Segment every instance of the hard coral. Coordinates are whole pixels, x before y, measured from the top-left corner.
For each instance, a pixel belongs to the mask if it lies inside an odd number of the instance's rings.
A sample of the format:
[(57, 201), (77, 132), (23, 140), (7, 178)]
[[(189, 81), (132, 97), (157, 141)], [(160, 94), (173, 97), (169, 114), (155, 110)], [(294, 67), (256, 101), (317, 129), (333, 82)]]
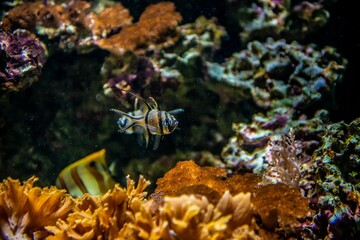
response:
[(5, 31), (0, 22), (0, 54), (1, 58), (0, 63), (0, 92), (15, 91), (23, 90), (28, 87), (34, 82), (38, 80), (46, 60), (46, 47), (32, 34), (25, 30), (16, 30), (12, 32)]
[(6, 239), (10, 239), (17, 238), (26, 239), (29, 237), (35, 238), (35, 236), (45, 236), (47, 235), (44, 227), (48, 225), (54, 225), (58, 219), (65, 219), (74, 206), (73, 200), (68, 196), (64, 190), (59, 190), (54, 187), (41, 189), (41, 188), (33, 186), (37, 178), (33, 177), (22, 184), (18, 180), (14, 180), (10, 178), (0, 183), (0, 214), (1, 236)]
[(60, 220), (56, 222), (56, 226), (47, 226), (46, 228), (53, 236), (48, 239), (56, 239), (64, 237), (78, 239), (90, 239), (95, 238), (112, 239), (121, 238), (119, 234), (125, 223), (129, 221), (127, 217), (128, 213), (134, 204), (143, 204), (146, 193), (144, 190), (150, 183), (143, 178), (141, 176), (136, 187), (135, 182), (127, 178), (127, 189), (122, 188), (117, 184), (113, 189), (108, 191), (105, 195), (98, 197), (86, 195), (76, 200), (76, 205), (72, 213), (69, 214), (65, 220)]
[(7, 16), (3, 19), (5, 28), (9, 30), (19, 29), (17, 28), (25, 29), (41, 36), (45, 37), (46, 41), (59, 41), (58, 43), (59, 47), (65, 50), (71, 50), (75, 48), (81, 49), (82, 48), (88, 48), (90, 44), (89, 41), (84, 34), (83, 19), (84, 19), (86, 10), (90, 8), (90, 4), (84, 1), (70, 1), (66, 4), (58, 4), (51, 2), (44, 4), (39, 2), (31, 3), (25, 3), (10, 10)]
[(185, 161), (181, 162), (178, 162), (174, 168), (167, 172), (163, 178), (158, 179), (157, 184), (158, 185), (153, 196), (154, 198), (158, 198), (162, 196), (179, 196), (183, 194), (196, 194), (206, 196), (212, 204), (219, 201), (220, 197), (224, 194), (226, 190), (229, 190), (231, 194), (242, 192), (252, 191), (257, 182), (255, 181), (253, 176), (246, 176), (245, 179), (250, 181), (243, 181), (245, 184), (240, 185), (241, 180), (235, 175), (228, 178), (225, 169), (212, 167), (201, 167), (197, 165), (192, 161)]
[[(304, 109), (317, 103), (334, 90), (336, 83), (342, 79), (347, 61), (338, 54), (334, 48), (328, 47), (320, 49), (313, 44), (304, 46), (296, 42), (288, 43), (283, 40), (275, 41), (270, 38), (264, 43), (256, 41), (251, 42), (247, 44), (247, 49), (235, 54), (231, 57), (221, 66), (215, 63), (208, 63), (208, 70), (210, 78), (216, 82), (214, 90), (222, 89), (216, 85), (220, 82), (229, 87), (227, 93), (240, 100), (252, 99), (260, 108), (269, 109), (279, 107), (292, 107), (298, 109)], [(238, 91), (233, 91), (235, 87)]]
[(228, 0), (228, 2), (232, 2), (231, 10), (229, 14), (232, 15), (234, 20), (238, 22), (242, 29), (240, 35), (243, 41), (246, 42), (256, 39), (263, 39), (270, 36), (276, 38), (284, 37), (288, 39), (300, 39), (322, 26), (327, 22), (330, 16), (329, 12), (325, 9), (324, 5), (325, 1), (317, 0), (299, 1), (283, 0), (279, 1), (271, 0), (239, 1)]
[(297, 189), (293, 189), (283, 184), (274, 184), (261, 187), (256, 193), (252, 200), (256, 214), (260, 215), (261, 223), (265, 228), (269, 229), (273, 229), (277, 227), (280, 229), (295, 229), (301, 227), (306, 218), (311, 217), (311, 211), (309, 205), (309, 200), (302, 197), (300, 193)]
[(353, 120), (349, 125), (342, 122), (329, 125), (323, 138), (323, 145), (314, 153), (312, 161), (304, 165), (304, 170), (307, 174), (306, 178), (300, 183), (307, 187), (307, 196), (313, 199), (316, 212), (314, 221), (316, 224), (313, 231), (318, 234), (319, 238), (340, 239), (355, 239), (360, 236), (360, 232), (357, 227), (360, 223), (360, 160), (360, 118)]
[(123, 7), (121, 3), (116, 3), (111, 6), (106, 8), (98, 14), (96, 14), (93, 12), (90, 13), (85, 17), (84, 22), (85, 27), (91, 30), (94, 36), (101, 38), (105, 38), (121, 31), (123, 27), (127, 26), (132, 24), (132, 17), (127, 9)]
[(328, 114), (326, 110), (318, 110), (312, 115), (307, 115), (303, 114), (299, 116), (297, 112), (291, 108), (277, 108), (264, 114), (263, 113), (255, 114), (251, 123), (248, 124), (243, 122), (233, 124), (233, 129), (236, 133), (235, 136), (231, 137), (223, 149), (221, 155), (228, 168), (235, 170), (249, 171), (251, 172), (260, 173), (266, 168), (264, 160), (266, 155), (266, 148), (270, 139), (276, 141), (280, 139), (283, 134), (287, 134), (293, 128), (295, 138), (301, 143), (303, 151), (303, 161), (306, 162), (314, 151), (321, 143), (321, 137), (325, 130), (325, 125), (327, 122)]
[(204, 196), (184, 195), (177, 197), (165, 197), (162, 202), (157, 208), (153, 208), (154, 200), (147, 200), (144, 190), (150, 183), (141, 176), (137, 185), (127, 177), (127, 190), (117, 185), (102, 196), (91, 196), (87, 194), (79, 198), (74, 199), (63, 190), (32, 187), (36, 178), (31, 178), (22, 186), (18, 181), (10, 179), (0, 184), (0, 210), (1, 236), (7, 239), (17, 237), (23, 239), (97, 239), (174, 239), (187, 237), (193, 239), (222, 239), (234, 236), (252, 237), (250, 239), (258, 239), (258, 237), (250, 227), (253, 223), (252, 206), (250, 199), (250, 193), (239, 193), (232, 196), (227, 190), (214, 205)]
[(125, 26), (119, 33), (108, 38), (102, 39), (96, 42), (99, 47), (107, 50), (116, 55), (121, 55), (127, 51), (130, 51), (138, 53), (142, 53), (150, 48), (153, 48), (160, 45), (165, 44), (177, 35), (175, 30), (178, 24), (181, 20), (181, 15), (175, 11), (175, 7), (173, 3), (167, 2), (161, 2), (147, 7), (140, 17), (139, 22), (129, 26)]

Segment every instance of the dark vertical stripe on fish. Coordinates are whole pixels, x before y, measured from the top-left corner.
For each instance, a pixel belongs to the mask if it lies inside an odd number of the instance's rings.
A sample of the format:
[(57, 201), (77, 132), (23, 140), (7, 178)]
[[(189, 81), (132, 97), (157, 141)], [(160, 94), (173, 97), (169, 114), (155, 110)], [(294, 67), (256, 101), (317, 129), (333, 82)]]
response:
[(61, 186), (63, 189), (67, 189), (67, 187), (64, 181), (63, 175), (62, 175), (58, 177), (59, 182)]
[(161, 111), (158, 111), (158, 124), (157, 124), (159, 128), (160, 131), (160, 135), (163, 135), (164, 134), (163, 130), (162, 121), (163, 123), (162, 115)]
[(98, 185), (99, 189), (101, 193), (106, 193), (107, 191), (104, 184), (104, 180), (103, 176), (99, 171), (97, 164), (96, 167), (92, 167), (88, 165), (86, 168), (94, 177), (95, 178)]
[(71, 170), (71, 176), (79, 189), (81, 190), (83, 194), (88, 192), (83, 182), (79, 176), (79, 175), (77, 171), (77, 167), (76, 167), (72, 169)]
[(147, 111), (146, 115), (145, 116), (145, 126), (148, 133), (149, 134), (151, 134), (151, 131), (150, 133), (148, 122), (149, 122), (148, 119), (150, 111)]

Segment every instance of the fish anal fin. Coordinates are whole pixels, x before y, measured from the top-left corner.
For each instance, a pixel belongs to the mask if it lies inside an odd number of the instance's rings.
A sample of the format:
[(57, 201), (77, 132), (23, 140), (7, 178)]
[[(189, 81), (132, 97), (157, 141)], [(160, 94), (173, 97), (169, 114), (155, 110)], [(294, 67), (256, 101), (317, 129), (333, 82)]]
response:
[(163, 138), (163, 136), (159, 135), (155, 135), (154, 141), (153, 150), (155, 150), (159, 147), (160, 143)]

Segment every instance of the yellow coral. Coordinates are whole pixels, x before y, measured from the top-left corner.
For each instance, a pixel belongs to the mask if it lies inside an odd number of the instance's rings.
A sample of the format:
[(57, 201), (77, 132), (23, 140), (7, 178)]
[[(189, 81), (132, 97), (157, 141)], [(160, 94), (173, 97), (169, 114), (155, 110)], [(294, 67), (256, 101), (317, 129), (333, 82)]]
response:
[(232, 196), (228, 190), (224, 192), (216, 204), (211, 203), (205, 196), (197, 194), (174, 196), (165, 196), (158, 201), (154, 199), (147, 200), (145, 189), (151, 183), (141, 176), (137, 184), (127, 176), (127, 188), (123, 188), (117, 185), (102, 196), (91, 196), (87, 194), (79, 198), (74, 199), (63, 190), (59, 190), (53, 187), (41, 189), (32, 185), (37, 179), (32, 177), (22, 185), (16, 180), (9, 179), (0, 184), (0, 210), (1, 236), (6, 239), (17, 237), (23, 239), (117, 239), (224, 239), (230, 238), (237, 239), (242, 238), (255, 239), (256, 235), (251, 228), (253, 219), (252, 214), (252, 205), (250, 199), (250, 193), (239, 193)]
[(1, 233), (3, 237), (8, 239), (27, 235), (32, 237), (35, 233), (41, 235), (43, 234), (39, 232), (45, 231), (44, 226), (49, 225), (53, 225), (59, 219), (65, 218), (71, 210), (74, 204), (74, 202), (64, 190), (59, 190), (54, 187), (41, 189), (41, 188), (32, 186), (38, 180), (36, 177), (32, 177), (21, 185), (20, 181), (9, 178), (0, 184), (0, 215)]

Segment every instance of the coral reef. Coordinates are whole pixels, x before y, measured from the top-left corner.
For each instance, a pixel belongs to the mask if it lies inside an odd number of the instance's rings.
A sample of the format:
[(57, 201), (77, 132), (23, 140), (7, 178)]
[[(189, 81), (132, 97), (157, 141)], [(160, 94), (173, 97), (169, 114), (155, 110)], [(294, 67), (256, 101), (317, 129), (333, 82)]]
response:
[(1, 58), (0, 67), (0, 93), (11, 91), (20, 91), (30, 86), (34, 82), (38, 80), (46, 60), (46, 48), (34, 35), (27, 31), (18, 29), (11, 32), (5, 31), (0, 21), (0, 54)]
[(295, 141), (295, 136), (291, 129), (288, 136), (283, 135), (281, 140), (270, 139), (267, 147), (266, 152), (265, 159), (268, 165), (266, 169), (263, 174), (263, 184), (276, 183), (282, 183), (290, 187), (298, 188), (301, 175), (300, 169), (303, 162), (302, 155), (302, 149), (301, 144), (297, 141)]
[[(286, 185), (282, 184), (272, 184), (259, 188), (252, 200), (253, 205), (254, 203), (255, 214), (259, 215), (261, 222), (265, 228), (270, 229), (278, 228), (283, 230), (283, 237), (288, 238), (302, 235), (301, 239), (303, 239), (312, 235), (308, 235), (310, 231), (305, 230), (311, 224), (312, 213), (309, 206), (309, 200), (302, 197), (300, 193), (297, 189), (293, 189)], [(295, 234), (292, 236), (286, 234)]]
[(360, 206), (360, 185), (359, 173), (360, 167), (359, 155), (360, 125), (360, 118), (353, 120), (349, 125), (342, 122), (329, 125), (323, 138), (323, 144), (314, 154), (311, 162), (304, 164), (303, 169), (306, 173), (301, 183), (306, 191), (306, 196), (312, 198), (316, 214), (314, 218), (315, 225), (313, 230), (320, 238), (339, 239), (345, 238), (354, 239), (360, 234), (356, 227), (359, 226)]
[[(0, 186), (0, 238), (11, 239), (292, 239), (360, 239), (359, 208), (359, 128), (358, 110), (351, 100), (357, 97), (353, 77), (348, 68), (359, 65), (352, 62), (358, 55), (348, 5), (336, 0), (268, 0), (186, 1), (160, 2), (156, 1), (70, 0), (6, 0), (0, 2), (0, 178)], [(185, 109), (184, 114), (179, 115), (179, 131), (166, 139), (157, 151), (138, 147), (135, 136), (128, 138), (116, 133), (117, 127), (110, 108), (132, 109), (132, 100), (119, 89), (128, 90), (145, 98), (154, 97), (162, 109)], [(57, 173), (77, 159), (101, 148), (106, 148), (109, 162), (97, 167), (108, 174), (110, 168), (115, 180), (120, 183), (101, 196), (82, 195), (76, 198), (53, 187)], [(34, 186), (34, 174), (39, 178), (39, 187)], [(354, 96), (343, 95), (341, 88), (351, 92)], [(69, 182), (76, 175), (68, 169)], [(335, 104), (339, 99), (344, 102), (337, 109)], [(77, 180), (86, 179), (83, 170)], [(90, 163), (83, 168), (89, 169), (94, 164)], [(340, 16), (338, 6), (344, 7)], [(141, 175), (136, 186), (134, 179)], [(317, 31), (326, 24), (324, 31)]]
[(206, 167), (201, 168), (192, 161), (184, 161), (182, 162), (178, 162), (175, 167), (166, 173), (164, 177), (157, 180), (157, 187), (154, 193), (154, 199), (157, 196), (179, 196), (182, 194), (197, 194), (205, 196), (209, 199), (210, 202), (214, 203), (218, 202), (220, 198), (227, 189), (231, 194), (235, 194), (239, 192), (250, 192), (255, 186), (249, 183), (255, 184), (257, 177), (256, 175), (246, 175), (246, 180), (243, 180), (248, 183), (243, 185), (237, 175), (228, 178), (224, 168)]
[(153, 51), (156, 45), (159, 49), (162, 45), (170, 45), (176, 38), (176, 28), (181, 19), (181, 15), (175, 11), (175, 7), (173, 3), (169, 2), (163, 2), (149, 6), (144, 12), (140, 18), (139, 22), (132, 24), (132, 17), (127, 9), (123, 7), (120, 3), (110, 3), (102, 5), (102, 1), (92, 4), (86, 1), (50, 2), (45, 4), (41, 1), (30, 3), (25, 3), (10, 10), (3, 20), (6, 29), (15, 29), (20, 28), (28, 30), (46, 38), (51, 44), (58, 44), (59, 48), (65, 51), (71, 51), (75, 50), (82, 53), (85, 53), (92, 50), (96, 45), (113, 53), (117, 54), (121, 54), (127, 51), (142, 53), (150, 47)]
[(303, 149), (303, 162), (308, 161), (315, 149), (321, 145), (321, 138), (324, 133), (326, 124), (328, 121), (328, 112), (325, 110), (319, 110), (308, 116), (304, 114), (299, 115), (294, 109), (288, 108), (277, 108), (264, 114), (260, 113), (254, 115), (251, 123), (247, 124), (242, 122), (233, 124), (233, 129), (237, 134), (230, 138), (228, 142), (222, 150), (221, 156), (227, 167), (236, 171), (240, 170), (261, 173), (265, 168), (266, 148), (271, 137), (273, 141), (280, 140), (283, 134), (288, 134), (291, 128), (294, 132), (295, 139), (300, 141)]
[(21, 184), (18, 180), (15, 180), (9, 178), (0, 183), (0, 223), (1, 237), (5, 239), (33, 239), (31, 238), (42, 239), (46, 234), (43, 226), (53, 225), (60, 219), (65, 219), (73, 208), (74, 204), (74, 200), (67, 195), (65, 190), (59, 190), (55, 187), (45, 188), (34, 187), (34, 182), (38, 180), (37, 178), (33, 177)]
[[(333, 91), (335, 84), (342, 79), (345, 66), (347, 61), (339, 55), (334, 48), (326, 47), (322, 49), (318, 49), (314, 44), (304, 46), (296, 42), (288, 44), (283, 40), (275, 41), (270, 38), (264, 43), (256, 41), (248, 43), (247, 49), (234, 54), (222, 65), (215, 63), (208, 62), (208, 70), (210, 79), (216, 82), (215, 87), (220, 83), (224, 83), (225, 87), (229, 89), (227, 93), (231, 95), (236, 99), (243, 100), (251, 98), (260, 108), (291, 107), (304, 109), (325, 98), (326, 94)], [(214, 87), (215, 91), (222, 88)], [(233, 88), (237, 89), (235, 92)]]
[(175, 7), (173, 3), (169, 2), (161, 2), (147, 7), (140, 17), (139, 21), (132, 25), (123, 27), (120, 32), (109, 37), (96, 41), (95, 44), (101, 48), (105, 49), (116, 55), (121, 55), (128, 51), (139, 53), (143, 53), (149, 48), (154, 50), (162, 45), (171, 45), (175, 41), (177, 36), (176, 32), (176, 28), (181, 19), (181, 15), (175, 11)]
[[(233, 196), (226, 191), (215, 205), (211, 204), (204, 196), (184, 195), (177, 197), (165, 197), (160, 207), (154, 210), (152, 200), (147, 201), (145, 189), (149, 183), (141, 176), (136, 186), (134, 181), (127, 179), (127, 188), (121, 188), (118, 184), (104, 195), (97, 197), (86, 194), (82, 197), (74, 199), (68, 195), (63, 190), (32, 187), (36, 178), (31, 178), (22, 185), (16, 180), (9, 179), (0, 184), (2, 192), (0, 200), (1, 237), (20, 237), (24, 239), (34, 238), (39, 239), (57, 239), (61, 238), (84, 239), (102, 238), (107, 239), (174, 239), (186, 237), (197, 239), (222, 239), (233, 236), (240, 236), (252, 239), (260, 239), (250, 227), (252, 223), (252, 205), (250, 199), (250, 193), (240, 193)], [(47, 208), (39, 208), (45, 203)], [(35, 205), (34, 200), (38, 200)]]
[(131, 25), (133, 19), (128, 10), (119, 3), (116, 3), (111, 6), (104, 9), (98, 14), (92, 12), (87, 15), (84, 19), (84, 26), (92, 31), (93, 36), (97, 36), (100, 38), (105, 38), (119, 31), (126, 26)]
[(318, 29), (326, 24), (330, 16), (329, 12), (325, 9), (324, 5), (329, 5), (327, 1), (312, 0), (308, 1), (302, 1), (280, 0), (282, 1), (270, 0), (242, 1), (228, 0), (231, 11), (232, 19), (238, 22), (239, 25), (242, 29), (240, 34), (242, 41), (247, 42), (256, 39), (263, 39), (267, 37), (294, 39), (299, 39), (303, 38), (308, 34)]

